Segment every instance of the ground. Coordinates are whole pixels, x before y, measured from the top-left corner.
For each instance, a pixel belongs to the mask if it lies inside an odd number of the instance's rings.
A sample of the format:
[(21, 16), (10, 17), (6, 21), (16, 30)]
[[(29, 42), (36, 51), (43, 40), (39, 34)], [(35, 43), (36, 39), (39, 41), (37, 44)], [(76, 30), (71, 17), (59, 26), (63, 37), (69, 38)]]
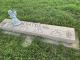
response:
[[(8, 18), (9, 18), (7, 11), (12, 8), (14, 8), (17, 12), (17, 17), (21, 20), (34, 22), (38, 22), (47, 24), (56, 25), (62, 26), (71, 27), (75, 28), (77, 35), (78, 33), (79, 41), (80, 39), (80, 0), (7, 0), (3, 1), (5, 0), (0, 0), (0, 23), (3, 19)], [(34, 40), (30, 46), (26, 47), (21, 46), (22, 43), (24, 39), (23, 38), (19, 36), (15, 36), (4, 34), (0, 31), (0, 60), (80, 60), (80, 51), (78, 50), (73, 49), (71, 48), (67, 48), (61, 45), (59, 46), (54, 45), (41, 42), (39, 37), (35, 37)]]

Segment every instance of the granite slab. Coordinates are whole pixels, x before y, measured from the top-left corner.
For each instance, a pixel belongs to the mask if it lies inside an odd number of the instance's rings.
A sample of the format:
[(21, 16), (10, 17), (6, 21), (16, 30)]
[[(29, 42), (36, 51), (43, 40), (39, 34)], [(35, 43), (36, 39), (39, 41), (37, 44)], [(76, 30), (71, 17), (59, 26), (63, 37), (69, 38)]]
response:
[(7, 19), (3, 20), (0, 24), (0, 29), (2, 29), (6, 31), (14, 32), (19, 33), (25, 34), (29, 35), (27, 34), (32, 35), (33, 35), (42, 37), (51, 39), (55, 41), (59, 41), (67, 43), (74, 43), (76, 39), (75, 34), (75, 29), (70, 27), (57, 26), (53, 25), (44, 24), (31, 22), (23, 21), (21, 21), (21, 24), (17, 26), (14, 26), (11, 21), (11, 19)]

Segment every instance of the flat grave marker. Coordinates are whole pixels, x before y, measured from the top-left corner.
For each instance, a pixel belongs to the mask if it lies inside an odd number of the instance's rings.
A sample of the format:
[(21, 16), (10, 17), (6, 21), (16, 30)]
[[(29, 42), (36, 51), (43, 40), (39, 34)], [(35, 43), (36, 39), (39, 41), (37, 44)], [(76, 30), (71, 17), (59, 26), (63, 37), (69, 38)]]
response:
[(14, 26), (11, 21), (11, 19), (6, 19), (0, 23), (0, 29), (4, 29), (3, 30), (17, 33), (28, 35), (33, 35), (42, 37), (50, 39), (54, 41), (60, 41), (64, 43), (72, 44), (75, 43), (76, 39), (75, 30), (74, 28), (66, 27), (58, 26), (45, 24), (35, 23), (31, 22), (21, 21), (21, 24), (17, 26)]

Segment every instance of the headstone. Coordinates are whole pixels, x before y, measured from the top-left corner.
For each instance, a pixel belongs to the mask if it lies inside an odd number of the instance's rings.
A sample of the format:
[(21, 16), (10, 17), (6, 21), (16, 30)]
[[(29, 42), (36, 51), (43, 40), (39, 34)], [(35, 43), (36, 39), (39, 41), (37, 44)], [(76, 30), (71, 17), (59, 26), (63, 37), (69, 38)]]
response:
[(10, 19), (6, 19), (0, 23), (0, 28), (6, 31), (14, 32), (27, 35), (33, 35), (42, 37), (50, 39), (53, 41), (61, 42), (64, 43), (71, 44), (75, 43), (76, 39), (75, 33), (75, 29), (74, 28), (66, 27), (58, 26), (45, 24), (35, 23), (31, 22), (21, 21), (21, 24), (17, 26), (15, 26), (12, 24)]

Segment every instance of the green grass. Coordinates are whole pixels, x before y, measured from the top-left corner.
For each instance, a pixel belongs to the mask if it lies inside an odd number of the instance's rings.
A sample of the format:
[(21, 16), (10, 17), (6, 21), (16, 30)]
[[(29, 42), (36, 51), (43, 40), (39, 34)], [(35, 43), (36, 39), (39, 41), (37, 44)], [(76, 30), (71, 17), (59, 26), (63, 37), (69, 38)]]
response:
[[(0, 0), (0, 23), (3, 19), (8, 18), (9, 18), (7, 11), (12, 8), (13, 8), (17, 11), (18, 15), (18, 18), (21, 20), (34, 22), (38, 22), (47, 24), (56, 25), (70, 27), (76, 28), (75, 29), (78, 34), (79, 39), (80, 41), (80, 1), (78, 0), (7, 0), (3, 1), (5, 0)], [(30, 46), (25, 48), (21, 46), (22, 43), (24, 39), (20, 37), (12, 36), (4, 34), (0, 31), (0, 60), (80, 60), (80, 51), (78, 51), (74, 49), (68, 48), (61, 46), (57, 46), (41, 42), (40, 39), (41, 38), (36, 37)]]

